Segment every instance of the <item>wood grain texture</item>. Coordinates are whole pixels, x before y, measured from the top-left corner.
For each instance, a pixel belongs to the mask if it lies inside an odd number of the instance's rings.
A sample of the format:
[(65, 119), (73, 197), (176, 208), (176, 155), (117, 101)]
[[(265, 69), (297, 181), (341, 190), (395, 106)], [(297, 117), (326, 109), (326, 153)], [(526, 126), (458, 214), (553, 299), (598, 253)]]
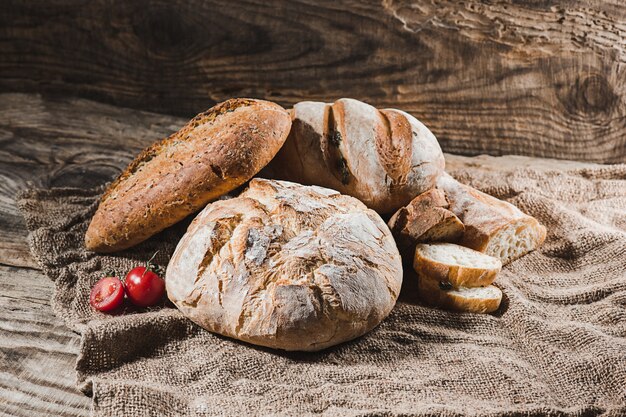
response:
[(52, 415), (75, 416), (88, 416), (89, 399), (77, 390), (74, 385), (75, 376), (74, 365), (79, 344), (79, 336), (65, 327), (62, 321), (53, 314), (49, 302), (53, 284), (40, 271), (24, 268), (0, 266), (0, 415), (15, 416), (48, 416)]
[[(41, 272), (24, 266), (38, 267), (27, 250), (27, 232), (14, 203), (14, 194), (28, 185), (90, 187), (108, 182), (121, 171), (142, 148), (178, 129), (186, 122), (185, 118), (166, 116), (73, 98), (53, 98), (32, 94), (0, 94), (0, 233), (4, 237), (0, 243), (0, 416), (83, 416), (88, 414), (89, 399), (74, 389), (75, 372), (74, 366), (79, 340), (52, 312), (49, 300), (54, 285)], [(506, 156), (498, 157), (466, 157), (445, 154), (449, 169), (470, 168), (491, 171), (506, 172), (522, 166), (542, 167), (546, 169), (571, 169), (595, 166), (589, 163)]]
[(238, 2), (142, 0), (127, 2), (120, 0), (7, 0), (0, 7), (0, 90), (64, 93), (152, 111), (190, 116), (232, 96), (247, 96), (271, 99), (287, 106), (304, 99), (331, 101), (341, 97), (355, 97), (379, 106), (397, 107), (411, 112), (433, 130), (446, 152), (468, 154), (514, 154), (604, 162), (626, 161), (626, 11), (621, 0), (493, 1), (470, 1), (384, 0), (377, 2), (296, 0), (291, 2), (247, 0)]
[(1, 94), (0, 103), (0, 228), (3, 232), (3, 238), (0, 242), (0, 263), (8, 265), (37, 267), (27, 248), (25, 226), (14, 202), (15, 193), (27, 186), (52, 187), (90, 187), (108, 182), (120, 172), (142, 148), (178, 129), (184, 123), (183, 119), (125, 109), (78, 99), (54, 99), (18, 94)]

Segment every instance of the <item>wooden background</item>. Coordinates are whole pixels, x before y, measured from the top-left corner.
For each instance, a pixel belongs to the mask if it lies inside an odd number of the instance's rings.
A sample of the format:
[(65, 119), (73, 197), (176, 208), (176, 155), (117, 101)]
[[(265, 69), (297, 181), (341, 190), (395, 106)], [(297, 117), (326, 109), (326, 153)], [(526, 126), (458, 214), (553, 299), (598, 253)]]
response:
[(626, 161), (626, 10), (623, 0), (595, 1), (414, 1), (406, 0), (356, 1), (299, 1), (255, 0), (237, 1), (163, 0), (4, 0), (0, 8), (0, 91), (68, 94), (118, 105), (189, 117), (230, 96), (264, 97), (288, 106), (303, 99), (328, 100), (349, 96), (377, 105), (398, 107), (411, 112), (432, 129), (447, 152), (466, 154), (517, 154), (605, 162)]
[[(626, 162), (626, 8), (621, 0), (597, 1), (409, 1), (311, 1), (87, 0), (1, 0), (0, 5), (0, 416), (88, 416), (90, 400), (74, 388), (74, 364), (80, 341), (53, 313), (49, 301), (53, 287), (29, 253), (25, 226), (13, 200), (16, 192), (28, 186), (90, 186), (110, 181), (142, 147), (180, 127), (191, 116), (226, 98), (243, 95), (270, 99), (287, 106), (305, 99), (329, 101), (346, 96), (410, 111), (434, 131), (446, 151), (465, 154), (513, 154), (603, 162)], [(446, 154), (449, 169), (465, 166), (506, 174), (520, 165), (552, 170), (596, 166), (589, 163), (508, 156), (467, 158)]]

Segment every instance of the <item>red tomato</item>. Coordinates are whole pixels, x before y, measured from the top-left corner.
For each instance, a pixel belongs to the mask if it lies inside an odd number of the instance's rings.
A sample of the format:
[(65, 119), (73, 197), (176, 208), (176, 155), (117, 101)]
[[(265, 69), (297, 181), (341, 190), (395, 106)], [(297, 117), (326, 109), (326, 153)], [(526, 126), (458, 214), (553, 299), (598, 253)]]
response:
[(148, 269), (144, 266), (139, 266), (132, 269), (127, 275), (125, 280), (126, 286), (126, 292), (129, 298), (135, 305), (143, 307), (151, 306), (157, 304), (163, 297), (165, 290), (165, 283), (156, 273)]
[(90, 294), (90, 303), (92, 307), (100, 311), (107, 312), (115, 309), (122, 305), (124, 296), (124, 286), (120, 279), (116, 277), (106, 277), (99, 280), (93, 287)]

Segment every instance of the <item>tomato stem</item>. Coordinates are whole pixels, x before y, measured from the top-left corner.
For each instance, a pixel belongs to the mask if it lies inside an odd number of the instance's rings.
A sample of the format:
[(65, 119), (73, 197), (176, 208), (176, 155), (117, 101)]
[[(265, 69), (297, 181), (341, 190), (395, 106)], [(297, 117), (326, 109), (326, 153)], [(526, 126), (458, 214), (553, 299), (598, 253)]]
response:
[(160, 270), (160, 267), (152, 262), (159, 252), (159, 250), (158, 249), (146, 263), (145, 265), (145, 269), (142, 274), (142, 278), (148, 270), (156, 273), (159, 274)]
[(147, 262), (147, 266), (148, 265), (152, 264), (152, 262), (156, 256), (159, 252), (159, 250), (157, 250)]

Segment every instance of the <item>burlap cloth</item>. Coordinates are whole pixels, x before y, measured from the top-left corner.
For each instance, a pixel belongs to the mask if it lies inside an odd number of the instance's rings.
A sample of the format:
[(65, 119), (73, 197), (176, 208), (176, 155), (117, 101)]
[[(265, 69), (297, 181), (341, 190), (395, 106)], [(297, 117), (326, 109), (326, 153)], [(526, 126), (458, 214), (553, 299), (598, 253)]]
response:
[(93, 412), (95, 416), (254, 415), (359, 415), (526, 416), (563, 415), (571, 416), (626, 416), (626, 164), (594, 170), (563, 172), (517, 171), (505, 177), (461, 171), (453, 173), (457, 178), (495, 196), (506, 199), (537, 218), (548, 227), (548, 239), (541, 249), (505, 267), (497, 280), (507, 297), (495, 315), (455, 314), (420, 306), (411, 295), (411, 276), (407, 273), (402, 298), (392, 313), (378, 328), (362, 338), (319, 353), (287, 353), (259, 348), (211, 334), (188, 321), (170, 304), (150, 311), (130, 311), (120, 316), (107, 316), (90, 310), (88, 298), (91, 285), (109, 268), (124, 271), (160, 249), (157, 261), (164, 266), (186, 224), (180, 225), (129, 251), (111, 256), (96, 255), (83, 250), (83, 237), (101, 190), (66, 189), (24, 191), (18, 201), (29, 228), (32, 252), (54, 284), (53, 309), (83, 336), (77, 366), (79, 386), (93, 395)]

